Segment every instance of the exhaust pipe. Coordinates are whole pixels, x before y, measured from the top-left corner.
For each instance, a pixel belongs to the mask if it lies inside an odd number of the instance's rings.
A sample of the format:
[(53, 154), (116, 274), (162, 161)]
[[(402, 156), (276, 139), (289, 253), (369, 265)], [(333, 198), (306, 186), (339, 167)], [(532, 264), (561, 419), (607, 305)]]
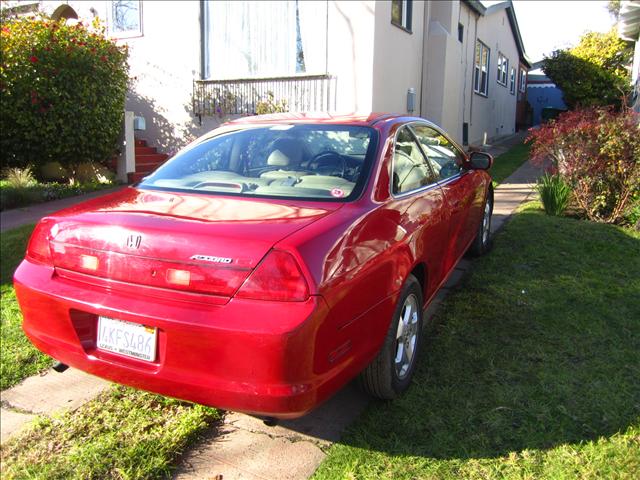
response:
[(53, 365), (52, 369), (59, 373), (63, 373), (65, 371), (69, 368), (69, 366), (61, 362), (57, 362)]
[(278, 423), (278, 419), (274, 417), (263, 417), (263, 423), (267, 426), (271, 427), (275, 427)]

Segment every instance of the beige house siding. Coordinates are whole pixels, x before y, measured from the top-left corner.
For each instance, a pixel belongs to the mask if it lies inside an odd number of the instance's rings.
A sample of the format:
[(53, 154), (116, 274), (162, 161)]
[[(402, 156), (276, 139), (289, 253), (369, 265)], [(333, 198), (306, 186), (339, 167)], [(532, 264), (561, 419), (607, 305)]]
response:
[[(490, 48), (490, 55), (488, 96), (485, 97), (474, 93), (472, 99), (469, 132), (469, 143), (480, 143), (486, 133), (488, 139), (494, 138), (515, 133), (516, 96), (510, 94), (509, 85), (503, 86), (497, 82), (497, 74), (498, 54), (503, 53), (509, 61), (509, 67), (518, 65), (519, 56), (516, 44), (511, 31), (505, 9), (484, 17), (478, 22), (476, 37)], [(471, 58), (471, 68), (473, 68), (473, 58)]]
[(373, 46), (374, 57), (372, 84), (372, 110), (379, 112), (408, 113), (407, 106), (407, 93), (410, 88), (414, 89), (416, 95), (413, 115), (420, 115), (420, 93), (421, 89), (423, 38), (425, 2), (413, 2), (411, 33), (406, 31), (391, 23), (391, 2), (375, 2), (375, 35)]

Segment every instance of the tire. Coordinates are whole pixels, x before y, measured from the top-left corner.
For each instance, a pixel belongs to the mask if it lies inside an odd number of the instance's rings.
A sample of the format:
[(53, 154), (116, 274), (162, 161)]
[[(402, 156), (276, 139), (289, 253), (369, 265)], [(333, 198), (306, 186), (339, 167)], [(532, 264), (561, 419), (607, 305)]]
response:
[(483, 216), (477, 232), (476, 236), (469, 249), (469, 253), (474, 256), (479, 256), (485, 254), (492, 248), (491, 227), (491, 220), (493, 208), (493, 192), (489, 190), (483, 209)]
[[(409, 387), (416, 368), (417, 361), (422, 343), (423, 312), (422, 305), (422, 291), (419, 281), (411, 274), (404, 285), (384, 342), (382, 347), (375, 359), (361, 372), (358, 378), (358, 384), (367, 393), (380, 399), (389, 400), (396, 398)], [(396, 363), (396, 357), (401, 359)]]

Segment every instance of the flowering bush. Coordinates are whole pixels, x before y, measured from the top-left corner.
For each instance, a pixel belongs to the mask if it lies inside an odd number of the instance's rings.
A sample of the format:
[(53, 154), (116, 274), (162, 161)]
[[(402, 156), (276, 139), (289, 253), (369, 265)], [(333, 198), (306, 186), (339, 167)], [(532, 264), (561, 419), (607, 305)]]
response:
[(618, 113), (609, 108), (590, 108), (562, 113), (557, 120), (544, 125), (537, 130), (532, 130), (526, 141), (532, 142), (531, 157), (533, 161), (560, 175), (572, 189), (574, 199), (590, 220), (610, 223), (621, 223), (625, 215), (640, 199), (640, 130), (637, 114), (629, 109), (624, 108)]
[(120, 132), (128, 81), (127, 50), (104, 37), (103, 32), (96, 23), (91, 29), (81, 24), (71, 25), (46, 19), (11, 18), (3, 19), (0, 37), (1, 53), (0, 66), (0, 153), (2, 164), (21, 167), (32, 165), (37, 168), (47, 162), (56, 161), (65, 167), (87, 161), (103, 162), (113, 156)]

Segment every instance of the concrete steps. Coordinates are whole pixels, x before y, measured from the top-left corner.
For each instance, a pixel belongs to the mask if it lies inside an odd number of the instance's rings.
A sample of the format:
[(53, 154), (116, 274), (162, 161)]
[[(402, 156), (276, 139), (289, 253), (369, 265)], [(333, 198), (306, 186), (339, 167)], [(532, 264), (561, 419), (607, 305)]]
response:
[(148, 145), (146, 140), (140, 139), (135, 139), (135, 172), (129, 173), (128, 178), (129, 183), (136, 183), (140, 181), (146, 176), (153, 172), (170, 157), (166, 154), (158, 152), (156, 148)]

